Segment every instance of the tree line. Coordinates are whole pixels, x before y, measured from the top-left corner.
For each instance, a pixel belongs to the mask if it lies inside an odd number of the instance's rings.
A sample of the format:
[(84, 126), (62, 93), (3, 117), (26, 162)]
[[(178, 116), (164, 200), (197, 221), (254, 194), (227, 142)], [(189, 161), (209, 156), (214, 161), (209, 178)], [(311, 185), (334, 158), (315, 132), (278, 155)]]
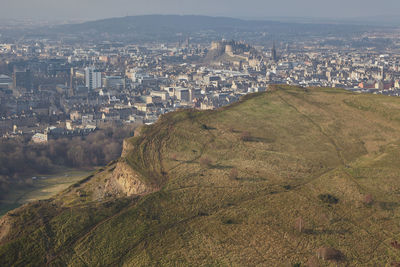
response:
[(25, 185), (31, 183), (32, 176), (40, 174), (50, 174), (59, 167), (80, 168), (92, 168), (96, 166), (104, 165), (119, 157), (121, 153), (123, 140), (133, 135), (134, 126), (126, 126), (124, 127), (109, 127), (96, 131), (85, 137), (75, 137), (70, 139), (64, 138), (65, 139), (50, 140), (45, 144), (37, 144), (19, 139), (0, 139), (0, 193), (5, 192), (12, 185)]

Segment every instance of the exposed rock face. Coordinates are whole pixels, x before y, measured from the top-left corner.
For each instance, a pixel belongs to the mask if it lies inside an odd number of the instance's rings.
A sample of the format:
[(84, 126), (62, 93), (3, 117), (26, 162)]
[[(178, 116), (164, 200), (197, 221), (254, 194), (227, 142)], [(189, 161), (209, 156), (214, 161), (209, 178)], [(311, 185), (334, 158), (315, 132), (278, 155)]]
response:
[(131, 142), (130, 142), (126, 140), (123, 141), (123, 146), (122, 150), (121, 157), (126, 157), (128, 155), (129, 151), (133, 150), (134, 148), (134, 147)]
[(155, 188), (144, 183), (140, 178), (139, 174), (134, 171), (123, 159), (135, 148), (129, 140), (124, 140), (123, 144), (123, 148), (121, 156), (121, 160), (117, 162), (115, 169), (114, 169), (110, 178), (106, 183), (105, 188), (105, 192), (112, 195), (117, 196), (130, 196), (144, 194), (149, 193), (155, 191)]
[(117, 163), (116, 167), (113, 172), (111, 178), (107, 182), (105, 187), (107, 192), (116, 195), (130, 196), (135, 195), (143, 194), (152, 192), (154, 189), (142, 182), (138, 174), (126, 163), (122, 161)]
[(0, 219), (0, 245), (4, 239), (8, 234), (11, 226), (10, 223), (9, 219), (7, 215)]

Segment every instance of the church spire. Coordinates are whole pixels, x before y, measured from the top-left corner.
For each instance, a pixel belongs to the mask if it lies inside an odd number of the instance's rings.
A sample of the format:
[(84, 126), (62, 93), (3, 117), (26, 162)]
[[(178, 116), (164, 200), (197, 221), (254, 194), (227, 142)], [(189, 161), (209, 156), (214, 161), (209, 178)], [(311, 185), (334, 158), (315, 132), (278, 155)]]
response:
[(277, 54), (275, 45), (275, 41), (274, 40), (271, 52), (271, 56), (273, 61), (276, 62), (277, 62), (278, 58), (277, 59)]

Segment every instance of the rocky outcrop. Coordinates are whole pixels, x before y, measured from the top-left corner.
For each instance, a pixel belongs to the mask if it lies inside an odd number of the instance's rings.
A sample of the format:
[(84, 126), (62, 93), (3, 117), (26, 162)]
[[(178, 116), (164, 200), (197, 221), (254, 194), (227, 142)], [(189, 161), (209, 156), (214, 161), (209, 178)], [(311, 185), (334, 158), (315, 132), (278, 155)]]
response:
[(1, 244), (8, 234), (10, 230), (11, 226), (11, 224), (8, 216), (6, 215), (1, 218), (0, 219), (0, 244)]
[(146, 184), (140, 176), (125, 160), (129, 153), (135, 149), (134, 145), (128, 140), (123, 141), (123, 148), (120, 160), (116, 164), (115, 168), (112, 172), (111, 177), (107, 181), (105, 185), (104, 192), (109, 195), (116, 196), (127, 196), (140, 195), (150, 193), (156, 190), (153, 186)]
[(105, 191), (113, 195), (131, 196), (145, 194), (154, 191), (152, 187), (147, 185), (141, 180), (139, 175), (129, 165), (123, 161), (119, 161), (116, 166), (110, 178), (107, 182), (105, 186)]
[(128, 141), (127, 139), (123, 141), (123, 146), (122, 150), (121, 157), (126, 157), (128, 154), (130, 150), (131, 152), (134, 148), (134, 147), (130, 141), (129, 143), (129, 139)]

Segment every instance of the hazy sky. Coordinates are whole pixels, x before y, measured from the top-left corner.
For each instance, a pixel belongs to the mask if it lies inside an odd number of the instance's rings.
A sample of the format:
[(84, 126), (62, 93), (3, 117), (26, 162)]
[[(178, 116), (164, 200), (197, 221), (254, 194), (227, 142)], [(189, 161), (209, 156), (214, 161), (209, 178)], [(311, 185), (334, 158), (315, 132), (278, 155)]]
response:
[(66, 19), (83, 19), (88, 20), (112, 17), (119, 17), (129, 15), (154, 14), (195, 14), (249, 18), (287, 17), (343, 18), (376, 16), (397, 14), (400, 9), (400, 0), (273, 0), (156, 0), (0, 0), (0, 19), (11, 18)]

